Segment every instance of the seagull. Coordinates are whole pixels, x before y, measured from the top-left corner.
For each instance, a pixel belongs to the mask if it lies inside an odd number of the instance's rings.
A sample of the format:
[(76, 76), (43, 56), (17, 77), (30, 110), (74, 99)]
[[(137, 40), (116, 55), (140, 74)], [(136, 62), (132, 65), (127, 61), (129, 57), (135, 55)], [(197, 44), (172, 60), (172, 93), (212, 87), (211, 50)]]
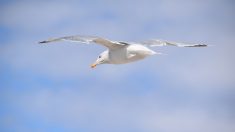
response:
[(104, 64), (123, 64), (141, 60), (149, 56), (155, 55), (157, 54), (161, 54), (150, 49), (149, 47), (160, 46), (167, 46), (188, 47), (207, 47), (207, 45), (205, 44), (191, 44), (181, 43), (163, 40), (157, 39), (153, 39), (141, 42), (133, 42), (115, 41), (109, 40), (105, 38), (94, 36), (86, 36), (77, 35), (73, 36), (68, 36), (50, 39), (44, 41), (40, 41), (39, 44), (44, 44), (54, 42), (63, 41), (78, 42), (82, 43), (89, 44), (93, 43), (101, 45), (107, 48), (107, 50), (103, 51), (98, 57), (95, 62), (91, 65), (91, 68), (95, 68), (97, 65)]

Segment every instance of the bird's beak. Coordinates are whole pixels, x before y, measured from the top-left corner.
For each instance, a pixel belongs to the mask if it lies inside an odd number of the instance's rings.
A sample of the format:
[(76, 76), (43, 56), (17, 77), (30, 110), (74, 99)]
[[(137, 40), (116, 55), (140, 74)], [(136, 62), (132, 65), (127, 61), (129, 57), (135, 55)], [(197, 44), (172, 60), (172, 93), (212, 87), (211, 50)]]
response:
[(91, 68), (94, 68), (98, 65), (95, 63), (91, 65)]

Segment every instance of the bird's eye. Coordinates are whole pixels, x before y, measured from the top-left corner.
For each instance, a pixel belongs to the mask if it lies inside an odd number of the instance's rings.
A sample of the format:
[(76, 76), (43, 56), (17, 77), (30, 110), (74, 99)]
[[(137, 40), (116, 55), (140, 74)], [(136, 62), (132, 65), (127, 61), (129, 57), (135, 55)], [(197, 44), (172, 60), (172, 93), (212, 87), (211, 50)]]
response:
[(97, 57), (100, 58), (101, 58), (101, 56)]

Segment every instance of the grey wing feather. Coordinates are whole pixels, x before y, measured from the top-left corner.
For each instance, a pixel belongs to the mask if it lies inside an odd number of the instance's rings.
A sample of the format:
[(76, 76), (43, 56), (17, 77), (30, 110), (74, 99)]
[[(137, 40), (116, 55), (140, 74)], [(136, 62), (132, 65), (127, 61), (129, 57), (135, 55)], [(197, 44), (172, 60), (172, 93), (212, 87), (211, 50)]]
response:
[(62, 41), (78, 42), (83, 43), (89, 44), (92, 43), (96, 43), (104, 46), (110, 49), (113, 49), (121, 47), (125, 45), (127, 45), (127, 43), (122, 43), (115, 41), (113, 41), (99, 37), (93, 36), (83, 36), (77, 35), (75, 36), (69, 36), (57, 38), (50, 39), (43, 41), (39, 42), (40, 44), (53, 42)]
[(139, 43), (141, 44), (152, 47), (159, 46), (169, 46), (167, 45), (171, 46), (184, 47), (207, 47), (207, 45), (205, 44), (193, 44), (193, 43), (191, 44), (181, 43), (169, 41), (156, 39), (154, 39), (147, 41)]

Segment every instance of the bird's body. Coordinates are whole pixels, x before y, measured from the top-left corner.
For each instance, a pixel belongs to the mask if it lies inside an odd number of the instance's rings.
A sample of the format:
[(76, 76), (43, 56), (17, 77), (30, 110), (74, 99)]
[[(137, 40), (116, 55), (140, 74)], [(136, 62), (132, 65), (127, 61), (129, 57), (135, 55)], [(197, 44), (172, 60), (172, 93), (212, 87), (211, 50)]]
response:
[(91, 36), (68, 36), (66, 37), (62, 37), (54, 39), (50, 39), (45, 41), (38, 42), (41, 43), (46, 43), (60, 41), (68, 41), (79, 42), (88, 44), (92, 42), (95, 43), (102, 45), (108, 48), (109, 49), (105, 51), (100, 54), (96, 61), (91, 67), (93, 68), (97, 65), (102, 64), (121, 64), (128, 63), (136, 61), (141, 60), (149, 56), (156, 54), (161, 54), (152, 50), (145, 46), (151, 46), (149, 47), (156, 46), (164, 46), (168, 45), (180, 47), (205, 47), (208, 45), (202, 44), (185, 44), (167, 41), (161, 40), (152, 40), (144, 42), (136, 43), (129, 42), (125, 42), (111, 41), (103, 38)]
[(143, 59), (148, 56), (156, 54), (157, 53), (144, 46), (135, 44), (131, 44), (133, 45), (128, 45), (118, 49), (109, 51), (108, 52), (110, 63), (111, 64), (122, 64), (131, 62), (136, 61)]

